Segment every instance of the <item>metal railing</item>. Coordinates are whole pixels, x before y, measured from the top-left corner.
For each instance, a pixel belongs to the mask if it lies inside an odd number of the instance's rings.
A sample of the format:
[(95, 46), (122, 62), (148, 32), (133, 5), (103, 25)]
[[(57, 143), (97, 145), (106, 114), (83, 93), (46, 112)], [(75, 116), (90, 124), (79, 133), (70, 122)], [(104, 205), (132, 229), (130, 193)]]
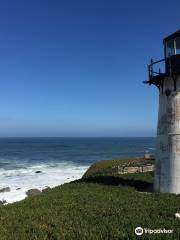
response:
[(159, 71), (155, 71), (154, 69), (154, 65), (159, 63), (164, 62), (167, 60), (165, 58), (157, 61), (153, 61), (153, 59), (151, 59), (151, 63), (148, 65), (149, 79), (149, 80), (156, 76), (164, 74), (159, 67)]

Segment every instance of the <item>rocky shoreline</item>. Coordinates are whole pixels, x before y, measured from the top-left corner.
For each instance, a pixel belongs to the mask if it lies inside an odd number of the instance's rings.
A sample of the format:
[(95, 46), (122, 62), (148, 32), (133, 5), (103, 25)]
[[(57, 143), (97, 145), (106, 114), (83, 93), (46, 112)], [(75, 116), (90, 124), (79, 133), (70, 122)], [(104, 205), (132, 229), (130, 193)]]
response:
[[(25, 195), (26, 197), (30, 197), (38, 195), (52, 188), (49, 186), (43, 186), (45, 187), (40, 189), (36, 188), (30, 188), (30, 189), (25, 191)], [(6, 193), (10, 193), (12, 190), (9, 186), (5, 186), (0, 188), (0, 194)], [(1, 199), (0, 202), (0, 206), (6, 205), (8, 204), (12, 204), (5, 199)], [(64, 183), (67, 181), (75, 179), (74, 178), (74, 176), (71, 176), (71, 179), (70, 177), (66, 178), (66, 181)], [(35, 171), (35, 174), (40, 174), (44, 172), (37, 170), (39, 171)], [(18, 187), (15, 189), (16, 191), (21, 190), (21, 187)], [(59, 185), (61, 185), (60, 183)]]
[[(119, 160), (114, 162), (114, 160), (105, 160), (92, 164), (87, 170), (83, 177), (86, 177), (92, 169), (94, 169), (95, 166), (95, 174), (101, 174), (101, 171), (108, 174), (113, 175), (118, 175), (134, 173), (140, 173), (154, 171), (154, 161), (150, 158), (147, 159), (145, 158), (141, 159), (133, 159), (129, 161), (130, 160)], [(35, 187), (28, 189), (27, 188), (24, 192), (24, 198), (29, 197), (30, 197), (41, 194), (42, 192), (46, 191), (52, 187), (51, 185), (51, 187), (47, 185), (42, 188)], [(8, 185), (1, 188), (0, 189), (0, 194), (7, 193), (7, 194), (13, 190)], [(0, 206), (5, 205), (11, 203), (5, 198), (4, 200), (3, 197), (0, 201)], [(70, 177), (72, 178), (68, 177), (64, 182), (64, 184), (67, 180), (69, 182), (74, 180), (74, 176)], [(34, 172), (39, 176), (42, 176), (40, 175), (44, 173), (43, 172), (38, 170)], [(22, 191), (21, 187), (16, 186), (18, 187), (13, 191)], [(105, 163), (111, 164), (107, 167), (105, 167), (105, 170), (103, 164)], [(112, 161), (114, 163), (111, 165)], [(60, 185), (62, 184), (58, 184), (56, 185)], [(101, 168), (98, 167), (100, 166)]]

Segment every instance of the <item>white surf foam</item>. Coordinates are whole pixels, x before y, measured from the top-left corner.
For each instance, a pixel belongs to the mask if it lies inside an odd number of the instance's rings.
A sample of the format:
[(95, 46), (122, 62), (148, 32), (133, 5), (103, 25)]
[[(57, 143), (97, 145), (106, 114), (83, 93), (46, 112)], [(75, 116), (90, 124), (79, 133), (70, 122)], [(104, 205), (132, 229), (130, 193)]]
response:
[[(84, 173), (89, 166), (77, 166), (72, 163), (71, 164), (63, 163), (55, 164), (48, 164), (35, 165), (25, 168), (16, 169), (10, 170), (4, 170), (2, 167), (0, 170), (0, 189), (6, 187), (10, 187), (10, 192), (0, 193), (0, 201), (4, 200), (8, 203), (12, 203), (23, 199), (27, 197), (26, 192), (28, 190), (34, 188), (41, 190), (47, 187), (53, 187), (81, 178)], [(41, 171), (40, 173), (36, 173), (36, 171)]]

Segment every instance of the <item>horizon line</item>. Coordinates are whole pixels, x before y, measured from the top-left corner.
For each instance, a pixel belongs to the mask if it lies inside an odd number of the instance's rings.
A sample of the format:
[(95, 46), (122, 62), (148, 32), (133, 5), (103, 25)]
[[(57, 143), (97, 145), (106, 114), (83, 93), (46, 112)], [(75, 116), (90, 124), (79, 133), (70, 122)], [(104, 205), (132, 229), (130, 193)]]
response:
[(5, 138), (156, 138), (156, 136), (4, 136), (0, 137), (0, 139)]

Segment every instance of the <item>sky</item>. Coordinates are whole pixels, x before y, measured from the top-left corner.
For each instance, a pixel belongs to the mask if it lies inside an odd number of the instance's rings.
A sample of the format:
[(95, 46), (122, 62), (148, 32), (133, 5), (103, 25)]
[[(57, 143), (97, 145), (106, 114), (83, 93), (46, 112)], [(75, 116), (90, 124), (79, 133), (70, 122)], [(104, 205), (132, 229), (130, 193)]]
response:
[(0, 1), (0, 137), (150, 137), (156, 135), (156, 131), (158, 108), (158, 90), (154, 87), (141, 83), (148, 78), (147, 65), (152, 57), (156, 59), (163, 58), (163, 38), (180, 28), (179, 17), (180, 1), (173, 1), (153, 0), (149, 2), (142, 0), (54, 0), (33, 0), (29, 1), (13, 0)]

